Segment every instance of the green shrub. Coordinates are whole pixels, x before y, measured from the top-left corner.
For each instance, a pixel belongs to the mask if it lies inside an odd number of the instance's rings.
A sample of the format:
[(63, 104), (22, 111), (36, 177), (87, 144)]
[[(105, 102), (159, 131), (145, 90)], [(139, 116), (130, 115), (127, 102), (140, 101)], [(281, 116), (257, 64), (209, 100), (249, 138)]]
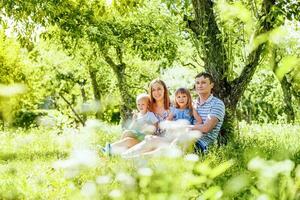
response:
[(15, 127), (20, 127), (24, 128), (35, 127), (38, 125), (37, 122), (37, 118), (43, 116), (47, 115), (47, 113), (43, 111), (37, 110), (20, 110), (15, 113), (14, 118), (12, 122), (12, 125)]

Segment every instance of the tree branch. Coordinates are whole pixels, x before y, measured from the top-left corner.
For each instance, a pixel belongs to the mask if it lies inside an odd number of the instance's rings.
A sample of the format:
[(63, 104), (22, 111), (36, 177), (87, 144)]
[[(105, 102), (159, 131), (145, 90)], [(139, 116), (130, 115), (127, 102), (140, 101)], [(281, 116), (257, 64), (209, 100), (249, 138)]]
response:
[(118, 69), (116, 68), (118, 68), (117, 65), (118, 64), (115, 64), (112, 58), (107, 54), (103, 53), (103, 56), (105, 60), (108, 64), (110, 66), (111, 66), (114, 71), (118, 71)]
[(117, 49), (116, 50), (117, 56), (119, 60), (120, 64), (123, 64), (123, 54), (122, 50), (119, 46), (115, 48)]
[(75, 115), (76, 117), (84, 127), (85, 123), (84, 121), (75, 110), (70, 102), (60, 93), (59, 94), (59, 95), (67, 104)]
[[(247, 57), (248, 62), (244, 67), (240, 75), (240, 76), (233, 80), (231, 85), (233, 86), (232, 90), (232, 94), (235, 98), (231, 99), (232, 103), (232, 104), (236, 104), (238, 100), (243, 93), (245, 91), (246, 87), (251, 80), (259, 63), (261, 54), (265, 48), (266, 42), (261, 44), (257, 47), (257, 48), (249, 54), (248, 59)], [(271, 7), (275, 4), (275, 0), (264, 0), (263, 3), (262, 7), (262, 11), (263, 15), (261, 17), (261, 28), (260, 30), (256, 35), (270, 31), (273, 27), (272, 26), (272, 22), (265, 18), (271, 11)]]
[(248, 57), (248, 61), (249, 60), (251, 61), (247, 63), (243, 69), (239, 77), (233, 80), (231, 84), (233, 88), (232, 89), (232, 96), (236, 98), (230, 100), (233, 101), (230, 103), (235, 104), (236, 104), (238, 100), (243, 93), (246, 88), (246, 87), (251, 80), (254, 74), (259, 62), (261, 53), (263, 50), (264, 44), (260, 44), (257, 49), (251, 53)]
[(190, 62), (187, 63), (181, 62), (182, 66), (189, 66), (189, 65), (196, 69), (197, 67), (197, 66)]

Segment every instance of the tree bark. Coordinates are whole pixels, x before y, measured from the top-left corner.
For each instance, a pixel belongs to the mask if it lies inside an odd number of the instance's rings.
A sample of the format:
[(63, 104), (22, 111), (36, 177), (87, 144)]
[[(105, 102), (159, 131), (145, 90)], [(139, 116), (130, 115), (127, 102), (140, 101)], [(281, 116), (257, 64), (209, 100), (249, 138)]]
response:
[[(83, 81), (78, 83), (80, 87), (81, 94), (83, 103), (87, 102), (87, 98), (86, 93), (84, 88), (85, 82), (86, 84), (86, 80)], [(87, 117), (86, 113), (82, 113), (82, 118), (85, 123), (87, 119)]]
[[(287, 122), (289, 123), (293, 123), (295, 120), (295, 114), (294, 109), (292, 105), (293, 88), (291, 82), (287, 80), (289, 79), (286, 77), (290, 74), (288, 73), (283, 76), (282, 80), (279, 80), (283, 94), (284, 111), (287, 116)], [(282, 57), (278, 56), (278, 51), (276, 47), (272, 46), (270, 47), (272, 48), (271, 55), (273, 59), (273, 71), (275, 74), (277, 69), (278, 69), (280, 61), (282, 60)]]
[(281, 83), (281, 87), (283, 92), (284, 100), (284, 109), (287, 116), (287, 122), (289, 123), (293, 123), (295, 120), (295, 113), (292, 104), (292, 90), (291, 92), (292, 87), (291, 83), (288, 81), (286, 76), (285, 74), (280, 83)]
[(96, 75), (97, 71), (95, 70), (89, 65), (88, 68), (89, 74), (91, 81), (94, 95), (94, 99), (95, 101), (99, 101), (101, 100), (101, 96), (99, 88), (97, 81), (97, 79)]
[[(88, 70), (92, 85), (94, 97), (94, 99), (96, 102), (100, 102), (101, 98), (101, 94), (99, 88), (98, 81), (97, 83), (97, 78), (96, 74), (97, 72), (96, 70), (92, 68), (92, 67), (88, 62)], [(99, 119), (101, 118), (101, 114), (100, 110), (97, 110), (96, 113), (96, 118)]]

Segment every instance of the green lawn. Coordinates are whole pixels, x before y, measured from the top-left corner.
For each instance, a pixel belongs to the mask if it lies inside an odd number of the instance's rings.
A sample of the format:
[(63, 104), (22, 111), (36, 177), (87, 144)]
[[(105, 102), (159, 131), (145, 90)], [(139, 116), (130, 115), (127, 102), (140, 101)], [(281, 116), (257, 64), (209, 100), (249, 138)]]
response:
[(151, 199), (219, 199), (300, 199), (300, 166), (300, 126), (284, 125), (250, 125), (240, 124), (240, 136), (235, 142), (223, 147), (213, 147), (207, 155), (198, 157), (192, 154), (186, 154), (180, 157), (170, 153), (171, 157), (157, 158), (123, 159), (117, 156), (110, 158), (105, 157), (95, 150), (97, 144), (103, 145), (107, 141), (112, 141), (118, 138), (119, 127), (113, 127), (102, 124), (93, 123), (80, 131), (66, 130), (62, 132), (51, 129), (9, 130), (0, 132), (0, 199)]

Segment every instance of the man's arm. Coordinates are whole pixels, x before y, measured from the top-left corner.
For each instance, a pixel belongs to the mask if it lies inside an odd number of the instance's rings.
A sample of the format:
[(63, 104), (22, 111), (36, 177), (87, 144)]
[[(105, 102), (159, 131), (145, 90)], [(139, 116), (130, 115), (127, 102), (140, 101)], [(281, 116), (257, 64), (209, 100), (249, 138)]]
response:
[(199, 125), (203, 123), (202, 119), (196, 110), (195, 111), (194, 107), (192, 113), (193, 111), (193, 117), (194, 117), (196, 121), (195, 125)]
[(220, 100), (215, 103), (214, 104), (203, 125), (195, 125), (193, 129), (201, 131), (203, 133), (208, 133), (214, 129), (217, 125), (219, 121), (223, 121), (225, 113), (225, 107), (224, 103)]
[(210, 132), (217, 124), (219, 120), (218, 119), (217, 117), (213, 116), (211, 117), (210, 115), (205, 122), (204, 124), (200, 124), (196, 125), (191, 129), (194, 130), (198, 130), (205, 134), (206, 133)]

